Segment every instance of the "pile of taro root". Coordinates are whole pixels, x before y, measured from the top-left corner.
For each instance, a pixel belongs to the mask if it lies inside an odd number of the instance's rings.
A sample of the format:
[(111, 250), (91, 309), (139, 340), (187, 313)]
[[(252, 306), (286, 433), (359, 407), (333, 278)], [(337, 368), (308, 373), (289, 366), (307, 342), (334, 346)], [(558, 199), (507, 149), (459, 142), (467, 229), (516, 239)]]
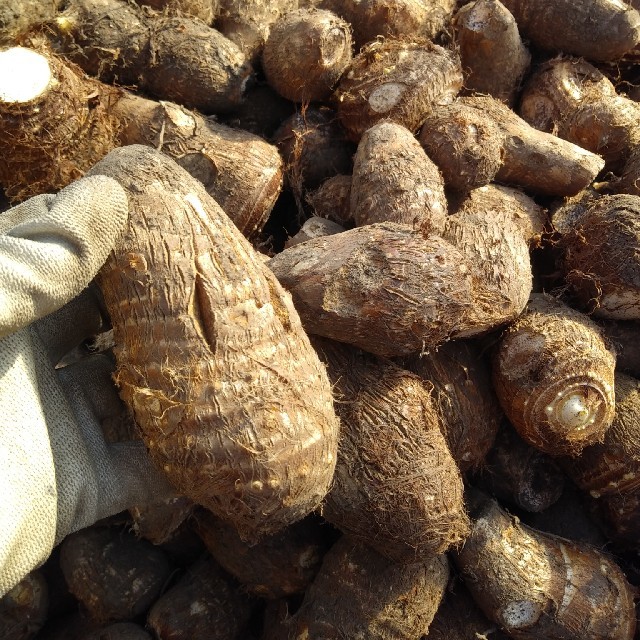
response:
[[(640, 2), (597, 0), (144, 0), (3, 0), (0, 9), (0, 184), (8, 207), (39, 193), (54, 193), (87, 172), (114, 176), (129, 193), (129, 225), (92, 286), (103, 296), (110, 329), (75, 347), (59, 366), (102, 352), (116, 372), (124, 414), (104, 423), (107, 440), (140, 438), (177, 493), (170, 500), (131, 509), (67, 537), (47, 561), (0, 601), (1, 639), (339, 640), (503, 639), (628, 640), (636, 637), (636, 600), (640, 579), (640, 106)], [(16, 93), (11, 74), (34, 79)]]

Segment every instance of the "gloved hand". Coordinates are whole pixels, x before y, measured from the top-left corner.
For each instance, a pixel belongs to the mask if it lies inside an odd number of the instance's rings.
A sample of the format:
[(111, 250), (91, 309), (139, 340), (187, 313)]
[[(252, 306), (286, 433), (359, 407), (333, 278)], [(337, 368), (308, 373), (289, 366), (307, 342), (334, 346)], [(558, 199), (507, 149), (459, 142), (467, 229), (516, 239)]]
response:
[(49, 556), (51, 549), (68, 534), (129, 507), (163, 499), (173, 491), (160, 472), (154, 469), (141, 442), (107, 444), (100, 428), (101, 419), (119, 409), (119, 399), (103, 361), (90, 358), (69, 367), (55, 370), (55, 365), (68, 350), (99, 331), (103, 318), (94, 293), (85, 289), (105, 261), (127, 219), (127, 195), (115, 180), (100, 175), (82, 178), (55, 195), (37, 196), (0, 215), (0, 530), (0, 597)]

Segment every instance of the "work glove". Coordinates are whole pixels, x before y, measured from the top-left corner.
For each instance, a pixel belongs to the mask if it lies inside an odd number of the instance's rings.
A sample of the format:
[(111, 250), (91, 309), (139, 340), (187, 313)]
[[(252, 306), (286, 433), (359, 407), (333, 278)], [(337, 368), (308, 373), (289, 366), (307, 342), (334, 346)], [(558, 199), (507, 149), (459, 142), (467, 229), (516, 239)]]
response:
[(123, 409), (103, 357), (81, 360), (70, 367), (54, 368), (70, 349), (103, 328), (105, 319), (97, 296), (87, 286), (102, 266), (127, 220), (127, 194), (114, 179), (103, 176), (91, 176), (78, 180), (55, 195), (39, 195), (0, 215), (0, 492), (0, 597), (48, 557), (53, 547), (68, 534), (135, 505), (139, 506), (162, 500), (174, 492), (161, 473), (152, 466), (141, 441), (106, 443), (100, 421)]

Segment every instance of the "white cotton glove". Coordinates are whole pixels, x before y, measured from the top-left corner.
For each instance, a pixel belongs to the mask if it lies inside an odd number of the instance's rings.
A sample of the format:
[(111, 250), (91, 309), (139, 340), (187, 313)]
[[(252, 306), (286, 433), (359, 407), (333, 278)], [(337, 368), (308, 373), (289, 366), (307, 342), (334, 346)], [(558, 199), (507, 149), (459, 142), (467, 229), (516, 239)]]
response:
[(49, 556), (52, 548), (68, 534), (133, 505), (145, 504), (172, 491), (164, 478), (152, 466), (141, 442), (106, 444), (99, 422), (112, 409), (116, 391), (105, 370), (89, 361), (64, 370), (53, 367), (68, 350), (99, 330), (102, 320), (96, 297), (86, 288), (108, 256), (127, 220), (127, 194), (114, 179), (103, 176), (85, 177), (62, 190), (59, 194), (37, 196), (0, 215), (0, 492), (0, 597)]

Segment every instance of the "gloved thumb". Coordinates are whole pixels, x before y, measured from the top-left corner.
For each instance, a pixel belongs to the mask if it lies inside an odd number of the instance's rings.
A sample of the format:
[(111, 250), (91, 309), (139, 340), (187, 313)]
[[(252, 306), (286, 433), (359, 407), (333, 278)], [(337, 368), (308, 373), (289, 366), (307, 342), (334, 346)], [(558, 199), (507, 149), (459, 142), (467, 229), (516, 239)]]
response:
[(81, 292), (94, 277), (106, 259), (127, 220), (128, 200), (125, 190), (112, 178), (97, 175), (85, 177), (64, 188), (56, 195), (43, 195), (32, 198), (4, 213), (0, 218), (0, 338), (58, 309)]

